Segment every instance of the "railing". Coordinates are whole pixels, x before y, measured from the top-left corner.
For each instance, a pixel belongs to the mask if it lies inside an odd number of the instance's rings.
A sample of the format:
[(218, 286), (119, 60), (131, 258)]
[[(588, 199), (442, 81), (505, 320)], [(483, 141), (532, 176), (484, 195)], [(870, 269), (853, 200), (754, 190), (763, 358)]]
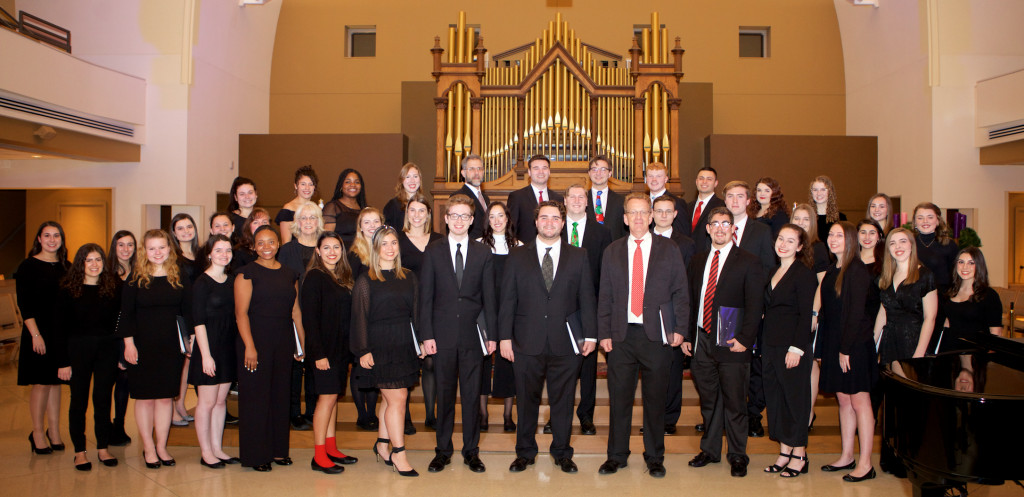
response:
[(16, 21), (12, 15), (0, 7), (0, 26), (16, 31), (26, 36), (42, 42), (71, 54), (71, 34), (69, 30), (38, 17), (20, 10)]

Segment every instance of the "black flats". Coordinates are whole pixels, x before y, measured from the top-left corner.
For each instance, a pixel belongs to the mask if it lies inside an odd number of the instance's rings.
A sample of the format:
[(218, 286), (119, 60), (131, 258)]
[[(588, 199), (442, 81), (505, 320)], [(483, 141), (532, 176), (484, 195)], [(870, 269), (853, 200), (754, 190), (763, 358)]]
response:
[(259, 472), (269, 472), (273, 469), (271, 463), (265, 463), (260, 465), (252, 466), (252, 470)]
[(341, 466), (335, 465), (327, 467), (320, 466), (314, 458), (311, 462), (311, 470), (321, 472), (327, 474), (338, 474), (343, 472), (345, 468)]
[(852, 474), (848, 474), (843, 476), (843, 480), (847, 482), (859, 482), (875, 478), (876, 477), (876, 473), (873, 467), (864, 475), (859, 477), (852, 476)]
[(207, 463), (201, 456), (200, 460), (200, 464), (205, 467), (213, 469), (223, 469), (226, 465), (224, 461), (220, 460), (214, 463)]
[(827, 472), (836, 472), (846, 470), (853, 470), (856, 466), (856, 461), (852, 461), (852, 462), (846, 465), (841, 466), (825, 465), (821, 467), (821, 470)]
[(104, 466), (109, 467), (116, 467), (118, 464), (118, 460), (116, 457), (112, 457), (109, 459), (104, 459), (100, 458), (99, 460)]

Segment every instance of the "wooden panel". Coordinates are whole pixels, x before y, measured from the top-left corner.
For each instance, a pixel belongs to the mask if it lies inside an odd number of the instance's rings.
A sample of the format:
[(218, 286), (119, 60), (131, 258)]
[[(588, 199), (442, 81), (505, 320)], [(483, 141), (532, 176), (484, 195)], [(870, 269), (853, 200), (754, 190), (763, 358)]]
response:
[(90, 242), (97, 243), (103, 248), (109, 238), (109, 227), (107, 223), (109, 209), (107, 203), (82, 204), (71, 203), (58, 205), (58, 221), (64, 229), (67, 239), (65, 243), (68, 249), (68, 257), (72, 260), (80, 246)]

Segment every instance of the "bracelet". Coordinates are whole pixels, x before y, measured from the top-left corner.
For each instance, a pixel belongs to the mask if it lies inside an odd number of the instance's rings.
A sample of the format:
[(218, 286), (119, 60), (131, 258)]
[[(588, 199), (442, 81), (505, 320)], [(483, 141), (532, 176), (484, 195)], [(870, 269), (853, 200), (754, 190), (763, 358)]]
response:
[(811, 313), (813, 317), (817, 317), (819, 315), (818, 311), (813, 311), (812, 309), (812, 313)]
[(30, 336), (34, 337), (38, 337), (42, 335), (39, 334), (34, 334)]

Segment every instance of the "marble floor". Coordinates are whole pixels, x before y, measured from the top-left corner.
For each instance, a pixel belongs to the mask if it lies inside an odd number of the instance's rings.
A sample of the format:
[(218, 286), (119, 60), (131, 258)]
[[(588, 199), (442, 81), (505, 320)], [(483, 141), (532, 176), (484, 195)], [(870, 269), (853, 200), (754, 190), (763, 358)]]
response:
[[(632, 456), (629, 467), (614, 475), (599, 475), (597, 470), (605, 457), (598, 455), (577, 455), (575, 459), (581, 471), (575, 475), (560, 472), (545, 453), (538, 457), (536, 465), (517, 475), (506, 470), (514, 455), (509, 452), (487, 452), (481, 456), (489, 471), (476, 475), (463, 466), (458, 455), (443, 473), (426, 473), (426, 467), (433, 455), (432, 451), (410, 451), (410, 461), (422, 474), (417, 478), (402, 478), (382, 463), (375, 463), (368, 447), (342, 447), (345, 452), (361, 459), (341, 475), (325, 475), (309, 470), (312, 449), (292, 449), (294, 466), (276, 467), (269, 473), (259, 473), (235, 466), (217, 470), (200, 467), (198, 447), (170, 447), (178, 465), (154, 470), (145, 468), (139, 443), (110, 449), (122, 463), (110, 469), (97, 463), (91, 432), (87, 434), (93, 468), (89, 473), (74, 470), (66, 423), (61, 426), (69, 451), (50, 455), (33, 455), (24, 450), (31, 427), (28, 411), (28, 387), (16, 386), (16, 370), (8, 361), (0, 365), (0, 481), (7, 496), (171, 496), (308, 496), (351, 495), (442, 496), (564, 495), (590, 491), (622, 496), (699, 495), (703, 496), (766, 495), (853, 497), (912, 495), (909, 482), (883, 474), (873, 480), (855, 484), (842, 482), (839, 476), (816, 469), (836, 456), (812, 454), (812, 471), (789, 481), (761, 472), (761, 468), (772, 463), (773, 455), (752, 455), (749, 475), (743, 479), (730, 477), (728, 464), (715, 464), (697, 470), (686, 465), (692, 454), (670, 454), (665, 460), (668, 476), (657, 480), (646, 475), (640, 454)], [(1024, 490), (1012, 483), (997, 487), (969, 486), (972, 496), (1023, 496)], [(129, 419), (129, 435), (138, 438), (133, 420)], [(228, 453), (237, 453), (237, 447), (228, 447)], [(188, 407), (194, 406), (194, 397), (189, 397)], [(67, 388), (62, 406), (67, 407)]]

